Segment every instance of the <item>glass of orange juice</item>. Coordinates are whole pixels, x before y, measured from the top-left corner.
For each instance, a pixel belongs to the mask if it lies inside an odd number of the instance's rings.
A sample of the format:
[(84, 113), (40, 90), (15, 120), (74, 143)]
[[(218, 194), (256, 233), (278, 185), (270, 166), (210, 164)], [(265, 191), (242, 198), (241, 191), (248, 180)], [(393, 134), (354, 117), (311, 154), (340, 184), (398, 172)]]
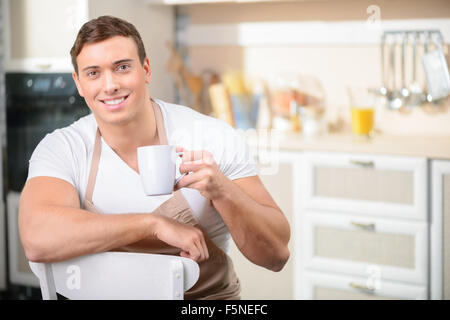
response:
[(370, 137), (373, 131), (374, 125), (374, 117), (375, 95), (366, 88), (353, 87), (348, 89), (349, 97), (350, 98), (351, 118), (351, 124), (352, 132), (356, 135), (361, 136)]

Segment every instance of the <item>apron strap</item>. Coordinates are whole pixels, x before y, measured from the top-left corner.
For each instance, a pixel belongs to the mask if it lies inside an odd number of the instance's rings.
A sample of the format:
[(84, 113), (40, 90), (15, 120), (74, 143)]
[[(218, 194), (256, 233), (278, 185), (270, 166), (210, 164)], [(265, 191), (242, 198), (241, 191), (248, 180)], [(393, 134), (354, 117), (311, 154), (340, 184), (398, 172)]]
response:
[(97, 126), (96, 136), (95, 138), (94, 149), (92, 158), (90, 171), (85, 196), (85, 202), (87, 201), (92, 202), (92, 198), (98, 169), (101, 152), (101, 137), (100, 132), (98, 127)]
[[(97, 127), (93, 153), (88, 181), (86, 189), (85, 200), (85, 204), (88, 200), (88, 202), (92, 203), (92, 198), (96, 180), (100, 158), (101, 152), (101, 136), (99, 128)], [(164, 122), (161, 110), (158, 104), (152, 100), (152, 105), (153, 107), (158, 136), (159, 140), (159, 144), (166, 145), (168, 144), (167, 136), (165, 131)]]
[(157, 131), (159, 140), (159, 144), (164, 145), (168, 145), (168, 142), (165, 130), (163, 116), (162, 117), (162, 112), (159, 105), (155, 102), (152, 99), (152, 103), (155, 116)]

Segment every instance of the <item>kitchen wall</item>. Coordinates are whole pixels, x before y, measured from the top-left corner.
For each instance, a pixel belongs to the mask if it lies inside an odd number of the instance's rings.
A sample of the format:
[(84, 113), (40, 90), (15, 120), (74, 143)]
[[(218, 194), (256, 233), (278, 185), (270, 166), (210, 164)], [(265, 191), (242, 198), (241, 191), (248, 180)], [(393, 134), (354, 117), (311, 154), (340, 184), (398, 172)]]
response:
[[(193, 72), (198, 73), (207, 69), (213, 69), (219, 72), (239, 69), (252, 76), (273, 79), (277, 77), (288, 79), (297, 79), (300, 75), (317, 78), (322, 84), (326, 93), (327, 110), (325, 117), (328, 122), (335, 122), (339, 116), (348, 123), (350, 115), (346, 87), (356, 85), (378, 88), (381, 83), (380, 52), (379, 43), (373, 41), (373, 34), (367, 33), (371, 38), (366, 40), (357, 23), (355, 30), (349, 30), (360, 38), (347, 41), (312, 41), (306, 41), (265, 44), (263, 40), (253, 44), (249, 41), (240, 42), (239, 28), (247, 23), (282, 22), (320, 22), (330, 23), (330, 28), (320, 35), (322, 39), (326, 38), (326, 33), (334, 34), (332, 27), (340, 28), (341, 23), (365, 22), (369, 15), (366, 10), (371, 5), (376, 5), (380, 8), (381, 28), (384, 22), (395, 22), (394, 26), (403, 25), (402, 29), (427, 28), (438, 26), (443, 31), (445, 40), (450, 41), (448, 30), (450, 26), (450, 6), (446, 0), (412, 1), (403, 0), (377, 1), (335, 0), (337, 1), (304, 1), (280, 3), (257, 3), (194, 5), (178, 7), (178, 16), (188, 19), (189, 28), (202, 29), (205, 25), (212, 30), (220, 30), (224, 26), (236, 26), (235, 40), (210, 42), (193, 37), (183, 37), (188, 40), (189, 66)], [(403, 134), (450, 135), (450, 113), (448, 100), (443, 108), (417, 108), (408, 114), (402, 114), (382, 108), (376, 111), (377, 128), (387, 134)], [(211, 35), (217, 38), (234, 38), (225, 32), (221, 35)], [(299, 33), (297, 37), (302, 39), (309, 35)], [(275, 36), (268, 34), (268, 38)]]

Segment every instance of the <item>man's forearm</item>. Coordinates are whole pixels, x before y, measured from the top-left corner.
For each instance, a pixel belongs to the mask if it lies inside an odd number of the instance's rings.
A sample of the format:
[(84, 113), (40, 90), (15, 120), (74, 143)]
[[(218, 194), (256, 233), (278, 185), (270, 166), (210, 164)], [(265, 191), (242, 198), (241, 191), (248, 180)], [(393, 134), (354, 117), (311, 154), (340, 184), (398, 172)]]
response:
[(237, 246), (244, 255), (251, 261), (272, 270), (277, 271), (281, 269), (289, 256), (289, 252), (287, 246), (290, 236), (290, 228), (287, 221), (281, 212), (277, 209), (259, 204), (248, 195), (237, 185), (227, 178), (223, 186), (224, 187), (223, 196), (212, 201), (214, 206), (221, 215), (231, 234)]
[(52, 206), (41, 206), (34, 210), (39, 210), (21, 221), (19, 215), (19, 223), (21, 236), (28, 259), (32, 261), (43, 262), (66, 260), (81, 255), (111, 250), (133, 243), (152, 236), (157, 218), (149, 214), (116, 214), (112, 215), (92, 213), (88, 211), (76, 208)]

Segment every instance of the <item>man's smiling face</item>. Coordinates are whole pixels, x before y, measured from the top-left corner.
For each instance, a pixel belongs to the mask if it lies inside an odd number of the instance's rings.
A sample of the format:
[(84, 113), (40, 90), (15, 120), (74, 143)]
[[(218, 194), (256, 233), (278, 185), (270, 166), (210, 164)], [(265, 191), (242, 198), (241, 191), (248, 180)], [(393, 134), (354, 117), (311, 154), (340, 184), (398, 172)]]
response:
[(85, 99), (87, 104), (99, 122), (106, 124), (126, 124), (133, 120), (139, 112), (145, 105), (149, 98), (146, 86), (150, 81), (151, 72), (148, 58), (145, 58), (144, 63), (140, 62), (135, 42), (130, 37), (116, 36), (103, 41), (84, 45), (77, 58), (78, 70), (78, 76), (74, 71), (73, 76), (79, 92)]

